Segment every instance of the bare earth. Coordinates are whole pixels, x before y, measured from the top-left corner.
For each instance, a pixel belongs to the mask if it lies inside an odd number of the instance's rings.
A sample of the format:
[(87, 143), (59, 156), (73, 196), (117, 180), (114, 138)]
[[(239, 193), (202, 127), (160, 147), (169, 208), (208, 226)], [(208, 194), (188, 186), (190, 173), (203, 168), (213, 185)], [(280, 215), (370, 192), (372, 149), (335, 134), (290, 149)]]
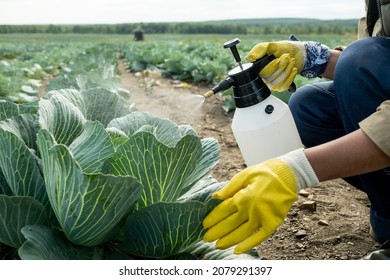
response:
[[(340, 179), (322, 183), (314, 188), (306, 189), (307, 193), (302, 195), (291, 209), (285, 221), (271, 237), (257, 248), (261, 259), (278, 260), (345, 260), (358, 259), (381, 246), (369, 236), (369, 202), (366, 195)], [(238, 172), (245, 168), (244, 163), (230, 128), (233, 113), (225, 114), (221, 108), (222, 98), (215, 96), (203, 102), (198, 95), (208, 91), (208, 87), (188, 85), (159, 77), (155, 72), (148, 75), (138, 75), (126, 72), (124, 64), (120, 65), (122, 83), (122, 87), (130, 91), (130, 99), (138, 110), (148, 112), (156, 116), (167, 118), (178, 124), (187, 124), (193, 127), (201, 138), (212, 137), (219, 141), (221, 152), (221, 160), (211, 173), (220, 182), (227, 181)]]

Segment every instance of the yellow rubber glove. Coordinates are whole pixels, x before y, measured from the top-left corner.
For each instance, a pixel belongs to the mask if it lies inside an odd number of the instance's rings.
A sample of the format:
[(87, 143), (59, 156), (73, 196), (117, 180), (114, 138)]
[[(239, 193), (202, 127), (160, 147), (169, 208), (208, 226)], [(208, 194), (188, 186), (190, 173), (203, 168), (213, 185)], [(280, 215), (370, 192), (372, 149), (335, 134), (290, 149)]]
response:
[(263, 68), (259, 75), (272, 90), (279, 91), (283, 91), (287, 90), (298, 73), (303, 76), (308, 78), (312, 78), (320, 76), (323, 73), (330, 58), (330, 51), (327, 46), (317, 42), (307, 41), (298, 41), (294, 38), (296, 40), (261, 43), (254, 46), (247, 56), (247, 59), (251, 61), (255, 61), (267, 54), (271, 54), (275, 55), (276, 59)]
[(204, 236), (205, 242), (211, 242), (217, 240), (216, 248), (223, 249), (236, 245), (234, 252), (238, 254), (248, 251), (259, 244), (270, 236), (284, 220), (290, 208), (298, 198), (297, 193), (302, 187), (313, 186), (317, 184), (318, 180), (301, 148), (278, 158), (268, 160), (262, 163), (247, 168), (234, 176), (226, 186), (212, 196), (223, 201), (204, 219), (203, 224), (207, 231)]
[(263, 68), (259, 75), (271, 89), (279, 92), (287, 90), (293, 81), (296, 75), (303, 69), (306, 59), (306, 47), (304, 42), (296, 41), (281, 41), (279, 42), (271, 42), (261, 43), (254, 46), (247, 56), (247, 59), (251, 61), (255, 61), (267, 54), (273, 54), (277, 58)]

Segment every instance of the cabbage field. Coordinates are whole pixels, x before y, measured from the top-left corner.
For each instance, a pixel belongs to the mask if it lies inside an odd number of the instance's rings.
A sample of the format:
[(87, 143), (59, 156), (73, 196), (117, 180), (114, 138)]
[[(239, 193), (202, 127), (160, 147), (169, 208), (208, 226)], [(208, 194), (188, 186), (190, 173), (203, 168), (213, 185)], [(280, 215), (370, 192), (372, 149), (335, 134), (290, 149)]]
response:
[[(157, 71), (164, 77), (192, 84), (212, 85), (221, 80), (235, 64), (230, 53), (221, 47), (228, 37), (214, 35), (186, 37), (180, 36), (147, 36), (145, 41), (136, 42), (126, 36), (94, 35), (0, 35), (0, 259), (225, 259), (238, 258), (255, 259), (259, 257), (255, 250), (243, 255), (234, 255), (231, 250), (215, 250), (213, 245), (202, 241), (203, 230), (202, 220), (217, 203), (210, 195), (224, 185), (208, 174), (220, 160), (220, 150), (216, 139), (199, 137), (194, 128), (138, 111), (131, 99), (131, 92), (121, 87), (118, 62), (125, 63), (128, 72)], [(245, 54), (258, 41), (286, 39), (248, 35), (241, 36), (240, 53)], [(319, 38), (310, 38), (332, 46), (349, 44), (353, 37)], [(307, 83), (305, 79), (297, 78), (296, 84)]]

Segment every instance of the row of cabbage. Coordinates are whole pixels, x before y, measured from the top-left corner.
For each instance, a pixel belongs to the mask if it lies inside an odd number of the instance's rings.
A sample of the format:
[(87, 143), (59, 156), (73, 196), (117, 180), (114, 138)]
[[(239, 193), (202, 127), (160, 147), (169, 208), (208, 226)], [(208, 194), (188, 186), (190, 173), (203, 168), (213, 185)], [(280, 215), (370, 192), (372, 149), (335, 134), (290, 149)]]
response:
[(60, 88), (93, 86), (103, 82), (105, 87), (116, 88), (121, 84), (116, 72), (116, 54), (115, 47), (110, 45), (95, 45), (76, 43), (49, 43), (45, 44), (0, 44), (0, 97), (3, 99), (13, 101), (20, 103), (34, 101), (38, 101), (38, 93), (44, 82), (50, 81), (50, 85), (48, 85), (48, 90)]
[(139, 42), (126, 44), (121, 47), (121, 55), (128, 67), (129, 71), (137, 72), (147, 69), (158, 69), (166, 77), (184, 81), (198, 83), (202, 82), (209, 83), (214, 83), (223, 78), (234, 64), (234, 60), (231, 55), (230, 51), (224, 50), (219, 43), (206, 41), (151, 41), (147, 42)]
[(7, 44), (0, 44), (0, 98), (20, 102), (24, 102), (37, 100), (38, 90), (42, 85), (42, 81), (58, 75), (60, 71), (73, 62), (74, 59), (85, 49), (76, 44), (68, 44), (66, 45), (57, 43), (39, 44), (26, 44), (9, 43)]
[[(157, 69), (167, 77), (190, 82), (199, 82), (214, 83), (218, 82), (226, 76), (229, 70), (237, 65), (229, 49), (224, 49), (223, 44), (225, 39), (221, 38), (217, 39), (203, 39), (193, 37), (194, 39), (189, 38), (166, 40), (129, 42), (122, 45), (120, 49), (121, 55), (128, 67), (129, 71), (137, 72), (147, 69)], [(246, 62), (246, 55), (254, 45), (260, 42), (283, 40), (288, 40), (288, 36), (276, 36), (257, 35), (259, 36), (244, 37), (239, 45), (237, 46), (243, 62)], [(329, 46), (331, 48), (341, 45), (345, 46), (349, 44), (354, 40), (354, 36), (329, 36), (307, 35), (299, 39), (307, 41), (317, 41)], [(300, 84), (305, 82), (300, 80), (296, 83)]]

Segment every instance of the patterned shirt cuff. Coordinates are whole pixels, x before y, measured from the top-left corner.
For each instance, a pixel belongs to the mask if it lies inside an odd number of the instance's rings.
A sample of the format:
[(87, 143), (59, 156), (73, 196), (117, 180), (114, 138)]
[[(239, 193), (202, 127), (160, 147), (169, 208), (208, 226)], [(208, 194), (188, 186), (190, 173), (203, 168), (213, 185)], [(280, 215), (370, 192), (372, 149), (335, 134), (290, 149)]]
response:
[(319, 77), (325, 70), (327, 63), (330, 58), (330, 51), (328, 47), (322, 44), (317, 42), (313, 42), (309, 41), (310, 42), (305, 42), (306, 44), (307, 58), (304, 66), (300, 73), (303, 77), (312, 78)]

